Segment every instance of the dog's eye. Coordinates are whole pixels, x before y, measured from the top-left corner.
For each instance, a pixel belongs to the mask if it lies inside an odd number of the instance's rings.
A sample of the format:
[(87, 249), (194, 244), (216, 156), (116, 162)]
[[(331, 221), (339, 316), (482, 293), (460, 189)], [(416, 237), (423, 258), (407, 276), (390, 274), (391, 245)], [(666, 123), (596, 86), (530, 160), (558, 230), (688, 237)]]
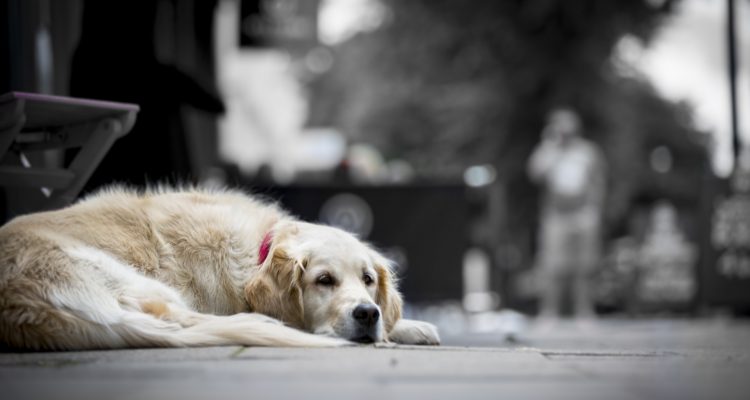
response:
[(367, 286), (371, 285), (374, 281), (373, 277), (370, 274), (366, 273), (363, 276), (363, 281)]
[(335, 282), (331, 275), (327, 274), (322, 274), (316, 278), (316, 283), (320, 285), (326, 286), (330, 286), (334, 284)]

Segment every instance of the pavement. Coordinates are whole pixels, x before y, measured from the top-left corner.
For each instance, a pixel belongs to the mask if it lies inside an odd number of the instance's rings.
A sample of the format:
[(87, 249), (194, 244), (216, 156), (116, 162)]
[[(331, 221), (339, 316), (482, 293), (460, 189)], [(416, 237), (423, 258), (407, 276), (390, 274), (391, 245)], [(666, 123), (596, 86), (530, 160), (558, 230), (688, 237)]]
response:
[(606, 319), (584, 326), (568, 322), (516, 332), (512, 340), (496, 331), (448, 330), (443, 339), (444, 345), (436, 347), (403, 346), (377, 347), (370, 345), (331, 349), (218, 347), (186, 349), (146, 349), (45, 353), (0, 353), (0, 399), (181, 399), (407, 399), (750, 399), (750, 321), (727, 319), (696, 320), (690, 319)]

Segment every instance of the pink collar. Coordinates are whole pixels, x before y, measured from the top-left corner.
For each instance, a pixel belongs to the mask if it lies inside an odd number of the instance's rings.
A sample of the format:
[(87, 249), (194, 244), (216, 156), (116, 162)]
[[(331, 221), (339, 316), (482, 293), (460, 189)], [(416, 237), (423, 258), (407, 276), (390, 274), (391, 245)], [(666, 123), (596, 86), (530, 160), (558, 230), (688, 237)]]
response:
[(267, 258), (269, 254), (272, 241), (272, 234), (269, 230), (269, 232), (265, 234), (262, 241), (259, 249), (258, 260), (259, 260), (258, 265), (263, 264)]

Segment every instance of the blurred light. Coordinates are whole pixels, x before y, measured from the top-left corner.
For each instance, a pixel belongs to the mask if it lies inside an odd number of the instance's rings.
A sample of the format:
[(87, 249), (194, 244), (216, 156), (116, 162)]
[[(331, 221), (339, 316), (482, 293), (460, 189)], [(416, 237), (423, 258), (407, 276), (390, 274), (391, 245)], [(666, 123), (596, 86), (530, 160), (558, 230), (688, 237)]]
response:
[(414, 169), (410, 163), (404, 160), (398, 159), (387, 162), (389, 163), (387, 165), (388, 173), (388, 180), (393, 183), (404, 183), (412, 181), (415, 177), (416, 173)]
[(651, 168), (655, 171), (659, 173), (667, 173), (672, 169), (673, 159), (671, 151), (667, 147), (663, 146), (658, 146), (652, 150), (650, 156), (650, 160)]
[(463, 302), (464, 309), (469, 312), (476, 313), (485, 312), (496, 308), (499, 304), (499, 298), (497, 294), (492, 292), (484, 292), (468, 293), (464, 295)]
[(467, 185), (471, 187), (479, 187), (488, 185), (494, 182), (497, 174), (495, 169), (492, 165), (486, 164), (484, 165), (478, 165), (470, 167), (464, 171), (464, 180)]
[(304, 62), (308, 70), (314, 73), (319, 74), (325, 73), (332, 67), (334, 60), (330, 49), (322, 46), (318, 46), (311, 50), (306, 54)]
[(327, 200), (321, 208), (319, 218), (324, 224), (331, 225), (355, 234), (364, 239), (368, 238), (373, 226), (373, 213), (371, 208), (367, 202), (362, 198), (352, 193), (342, 193), (334, 196)]
[(490, 272), (491, 268), (489, 255), (484, 250), (477, 248), (471, 248), (464, 253), (463, 264), (463, 303), (464, 309), (470, 312), (483, 312), (491, 310), (498, 306), (499, 302), (499, 298), (496, 293), (490, 292)]
[(366, 32), (374, 30), (381, 26), (387, 18), (388, 9), (380, 0), (324, 0), (321, 4), (319, 10), (319, 19), (318, 32), (321, 42), (330, 45), (335, 45), (343, 42), (360, 32)]
[(644, 53), (644, 49), (643, 42), (637, 37), (631, 34), (625, 34), (615, 45), (613, 57), (612, 56), (613, 63), (618, 73), (624, 76), (636, 78), (640, 77), (640, 73), (635, 67), (641, 64)]
[(347, 149), (346, 144), (346, 140), (342, 133), (332, 128), (308, 128), (303, 131), (301, 135), (297, 138), (293, 151), (287, 153), (293, 157), (286, 160), (295, 165), (298, 170), (305, 171), (319, 171), (330, 170), (336, 167), (345, 158)]
[(365, 143), (355, 143), (350, 146), (347, 157), (349, 165), (351, 179), (357, 183), (362, 184), (378, 184), (383, 182), (388, 176), (387, 166), (383, 157), (379, 150), (372, 145)]

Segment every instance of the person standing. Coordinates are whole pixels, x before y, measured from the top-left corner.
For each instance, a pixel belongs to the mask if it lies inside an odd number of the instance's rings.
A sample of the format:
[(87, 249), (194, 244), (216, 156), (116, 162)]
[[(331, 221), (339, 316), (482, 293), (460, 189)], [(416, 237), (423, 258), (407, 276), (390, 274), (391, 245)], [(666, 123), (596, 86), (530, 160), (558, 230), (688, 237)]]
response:
[(542, 190), (542, 197), (536, 266), (541, 287), (539, 316), (541, 320), (552, 320), (558, 318), (561, 312), (562, 300), (566, 288), (571, 288), (575, 317), (582, 319), (591, 319), (595, 317), (592, 295), (592, 275), (600, 259), (601, 245), (601, 221), (606, 185), (606, 162), (599, 147), (581, 136), (581, 120), (576, 112), (568, 108), (559, 108), (551, 111), (548, 115), (541, 142), (534, 150), (528, 162), (528, 173), (532, 181), (539, 185)]

